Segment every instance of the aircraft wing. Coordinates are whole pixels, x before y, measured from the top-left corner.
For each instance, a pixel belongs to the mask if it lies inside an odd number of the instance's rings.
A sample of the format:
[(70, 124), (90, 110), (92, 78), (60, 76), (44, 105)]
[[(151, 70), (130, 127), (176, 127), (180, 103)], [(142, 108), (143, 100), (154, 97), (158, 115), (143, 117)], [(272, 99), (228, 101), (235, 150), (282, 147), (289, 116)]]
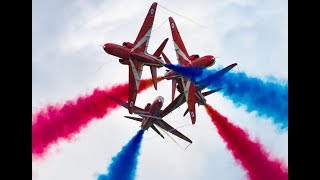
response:
[[(201, 81), (196, 82), (196, 85), (199, 91), (201, 91), (207, 87), (205, 85), (209, 83), (214, 80), (219, 79), (221, 77), (237, 65), (237, 63), (234, 63), (224, 68), (209, 76), (205, 78), (200, 80)], [(219, 88), (215, 91), (219, 91), (221, 89)]]
[(201, 87), (206, 87), (204, 86), (214, 80), (219, 79), (221, 77), (237, 65), (237, 63), (234, 63), (220, 70), (213, 74), (208, 76), (209, 77), (204, 78), (199, 81), (195, 83)]
[[(200, 84), (195, 84), (195, 86), (196, 90), (200, 91), (200, 92), (206, 88), (207, 88), (207, 87)], [(216, 89), (215, 88), (214, 92), (219, 91), (222, 89), (221, 87)]]
[[(121, 100), (112, 96), (107, 96), (107, 98), (113, 100), (113, 101), (127, 109), (129, 109), (129, 105), (128, 103)], [(133, 106), (133, 113), (136, 114), (149, 114), (148, 112), (141, 108), (136, 106)]]
[(190, 86), (188, 91), (186, 95), (188, 97), (187, 99), (188, 109), (192, 123), (193, 124), (195, 124), (196, 120), (196, 116), (195, 103), (195, 87), (194, 83), (190, 83)]
[(192, 141), (187, 137), (180, 132), (178, 131), (163, 120), (157, 120), (153, 122), (161, 128), (177, 136), (186, 141), (190, 143), (192, 143)]
[(134, 113), (133, 112), (133, 107), (134, 107), (140, 83), (142, 71), (143, 69), (143, 63), (139, 61), (133, 59), (129, 59), (129, 95), (128, 97), (129, 107), (128, 109), (130, 114)]
[(151, 34), (153, 24), (155, 15), (156, 13), (157, 4), (155, 1), (151, 6), (145, 19), (137, 37), (134, 43), (134, 46), (132, 50), (130, 51), (139, 52), (146, 52)]
[(190, 57), (189, 56), (182, 40), (180, 34), (176, 25), (172, 17), (169, 17), (170, 28), (171, 30), (174, 43), (175, 50), (179, 65), (185, 66), (186, 65), (192, 64), (188, 57)]
[(172, 112), (174, 110), (179, 107), (185, 102), (186, 102), (184, 95), (181, 93), (178, 97), (173, 100), (165, 109), (164, 107), (164, 111), (163, 109), (158, 116), (162, 118), (163, 117), (164, 117), (168, 114)]
[(191, 82), (188, 78), (183, 78), (182, 82), (181, 82), (183, 90), (183, 94), (184, 94), (188, 107), (188, 110), (191, 118), (192, 124), (195, 124), (196, 119), (195, 102), (195, 84)]

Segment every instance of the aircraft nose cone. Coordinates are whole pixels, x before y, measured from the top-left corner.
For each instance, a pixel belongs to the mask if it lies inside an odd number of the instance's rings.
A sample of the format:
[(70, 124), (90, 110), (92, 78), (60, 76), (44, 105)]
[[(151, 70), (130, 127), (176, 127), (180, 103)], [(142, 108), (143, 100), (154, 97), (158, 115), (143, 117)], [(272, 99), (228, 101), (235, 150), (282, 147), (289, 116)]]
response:
[(109, 43), (107, 43), (103, 45), (103, 47), (104, 51), (108, 53), (110, 50), (110, 48), (111, 44)]
[(158, 96), (157, 99), (158, 104), (159, 103), (163, 103), (164, 102), (164, 98), (162, 96)]
[(159, 100), (163, 103), (164, 102), (164, 98), (161, 96), (159, 96)]
[(207, 58), (214, 61), (215, 59), (215, 57), (211, 55), (207, 55)]
[(215, 57), (211, 55), (208, 55), (207, 57), (210, 61), (209, 66), (211, 66), (215, 64)]

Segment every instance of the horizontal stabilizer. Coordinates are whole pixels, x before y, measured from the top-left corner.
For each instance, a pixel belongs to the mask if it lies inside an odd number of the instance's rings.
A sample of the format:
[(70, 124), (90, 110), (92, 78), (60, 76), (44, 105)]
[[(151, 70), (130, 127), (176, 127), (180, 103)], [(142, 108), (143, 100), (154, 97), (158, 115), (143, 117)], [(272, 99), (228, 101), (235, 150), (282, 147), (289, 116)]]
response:
[(175, 135), (180, 138), (190, 143), (192, 143), (192, 141), (187, 137), (180, 132), (178, 131), (163, 120), (158, 120), (160, 121), (155, 121), (155, 124), (164, 130), (171, 133), (171, 134)]
[(167, 64), (172, 64), (165, 54), (163, 52), (162, 55), (164, 59), (164, 60), (166, 63)]
[(162, 118), (161, 117), (153, 116), (145, 114), (136, 114), (142, 117), (148, 117), (157, 119), (162, 120)]
[[(128, 103), (125, 102), (115, 97), (109, 95), (105, 97), (113, 101), (119, 105), (123, 106), (124, 108), (129, 109), (129, 107)], [(144, 114), (149, 113), (147, 112), (143, 109), (139, 107), (135, 106), (133, 106), (133, 113), (136, 114)]]
[(212, 90), (205, 92), (202, 93), (203, 96), (207, 96), (211, 94), (221, 90), (223, 88), (217, 88), (219, 89)]
[(154, 125), (152, 125), (151, 128), (156, 132), (164, 139), (164, 137)]
[(189, 112), (188, 108), (187, 108), (183, 115), (184, 116)]
[(123, 116), (126, 118), (138, 121), (143, 122), (141, 121), (144, 119), (135, 117), (127, 116)]

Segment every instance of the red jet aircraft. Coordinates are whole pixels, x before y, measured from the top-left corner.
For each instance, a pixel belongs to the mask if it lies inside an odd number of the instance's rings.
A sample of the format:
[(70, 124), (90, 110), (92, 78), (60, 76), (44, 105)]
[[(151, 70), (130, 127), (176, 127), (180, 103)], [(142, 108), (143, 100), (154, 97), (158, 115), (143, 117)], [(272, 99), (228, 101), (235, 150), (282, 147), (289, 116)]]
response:
[[(141, 129), (144, 130), (149, 130), (147, 129), (151, 127), (155, 132), (157, 132), (163, 139), (164, 137), (156, 127), (157, 126), (163, 129), (164, 130), (169, 132), (190, 143), (192, 143), (192, 141), (187, 137), (178, 131), (163, 120), (162, 118), (168, 114), (172, 111), (173, 106), (170, 104), (162, 111), (161, 109), (163, 105), (164, 101), (164, 99), (162, 96), (158, 96), (153, 102), (152, 104), (150, 103), (147, 104), (143, 110), (142, 108), (135, 106), (133, 106), (133, 113), (138, 115), (142, 118), (128, 116), (124, 116), (124, 117), (141, 122)], [(111, 99), (112, 99), (120, 105), (128, 109), (129, 108), (128, 103), (122, 101), (113, 97), (107, 97)], [(168, 107), (172, 107), (172, 108), (168, 108)]]
[(147, 49), (151, 33), (157, 6), (155, 1), (151, 6), (145, 19), (138, 35), (136, 39), (133, 44), (129, 42), (125, 42), (121, 45), (110, 43), (103, 44), (103, 48), (107, 53), (120, 58), (119, 61), (121, 64), (128, 65), (129, 69), (129, 94), (128, 98), (129, 106), (128, 110), (131, 115), (133, 112), (133, 108), (135, 104), (137, 93), (139, 87), (143, 66), (145, 65), (150, 67), (154, 88), (157, 89), (157, 72), (156, 68), (163, 67), (164, 63), (160, 56), (168, 40), (168, 38), (165, 39), (153, 55), (147, 53)]
[[(198, 105), (202, 105), (206, 104), (206, 100), (204, 96), (206, 96), (220, 90), (221, 88), (202, 93), (200, 92), (206, 87), (201, 87), (200, 85), (196, 85), (187, 78), (182, 76), (171, 70), (168, 70), (166, 74), (165, 74), (163, 79), (172, 80), (172, 103), (170, 108), (175, 109), (181, 105), (185, 102), (187, 102), (188, 107), (184, 115), (189, 111), (192, 123), (195, 124), (196, 120), (196, 116), (195, 103), (198, 103)], [(170, 28), (171, 30), (174, 43), (175, 50), (179, 65), (184, 66), (188, 66), (206, 68), (212, 66), (215, 62), (215, 58), (211, 55), (207, 55), (200, 58), (198, 54), (194, 54), (189, 56), (187, 51), (181, 38), (180, 34), (176, 25), (172, 17), (169, 17)], [(223, 74), (227, 72), (238, 64), (235, 63), (223, 69), (218, 72)], [(167, 57), (163, 52), (162, 55), (167, 64), (172, 64)], [(177, 87), (180, 94), (174, 101), (175, 92)], [(177, 82), (178, 84), (176, 87)]]

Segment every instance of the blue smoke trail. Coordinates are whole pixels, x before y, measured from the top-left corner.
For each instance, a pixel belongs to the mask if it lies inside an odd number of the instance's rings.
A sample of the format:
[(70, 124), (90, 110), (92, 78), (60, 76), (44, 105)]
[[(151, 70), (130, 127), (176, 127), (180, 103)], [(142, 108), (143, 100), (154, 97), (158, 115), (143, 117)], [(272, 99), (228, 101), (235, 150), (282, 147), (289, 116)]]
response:
[(143, 130), (139, 130), (135, 136), (124, 146), (123, 146), (121, 150), (117, 155), (112, 158), (112, 161), (108, 168), (108, 174), (104, 175), (106, 174), (99, 175), (98, 180), (132, 180), (135, 178), (138, 159), (139, 154), (140, 156), (140, 151), (141, 143), (143, 136), (144, 132)]
[(279, 83), (271, 82), (265, 82), (257, 78), (253, 77), (248, 77), (245, 73), (241, 72), (237, 73), (231, 72), (225, 73), (224, 75), (225, 71), (203, 69), (199, 68), (189, 67), (184, 67), (176, 65), (166, 65), (164, 66), (182, 75), (187, 77), (191, 80), (196, 84), (211, 89), (215, 89), (219, 87), (223, 87), (222, 92), (224, 96), (232, 100), (236, 106), (246, 105), (248, 112), (256, 111), (259, 116), (264, 116), (273, 118), (274, 122), (280, 124), (282, 129), (288, 126), (288, 84), (283, 85)]

